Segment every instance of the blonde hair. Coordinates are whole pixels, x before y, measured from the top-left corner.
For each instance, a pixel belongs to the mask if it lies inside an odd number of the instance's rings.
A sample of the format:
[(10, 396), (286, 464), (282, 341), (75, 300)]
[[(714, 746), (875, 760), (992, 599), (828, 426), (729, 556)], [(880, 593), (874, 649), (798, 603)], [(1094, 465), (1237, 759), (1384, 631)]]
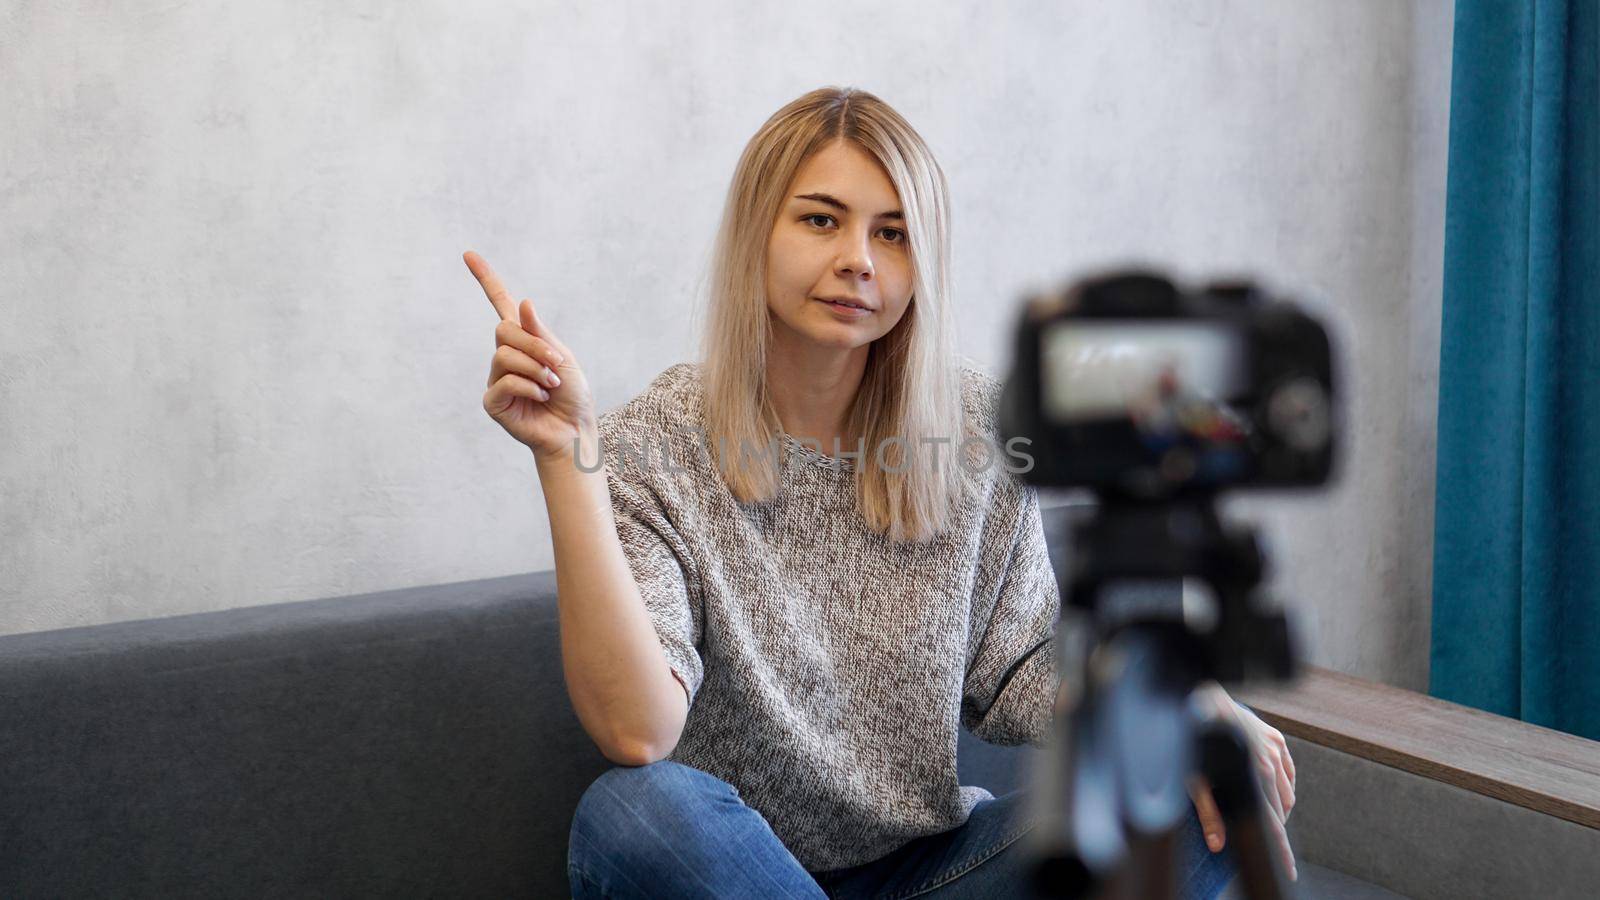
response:
[(765, 375), (772, 324), (765, 293), (766, 247), (788, 188), (800, 167), (814, 154), (840, 139), (853, 142), (881, 164), (899, 196), (913, 272), (911, 301), (897, 326), (870, 345), (864, 377), (847, 414), (847, 433), (862, 436), (864, 453), (855, 466), (858, 508), (870, 529), (895, 541), (925, 541), (942, 532), (969, 485), (967, 467), (956, 463), (968, 431), (961, 398), (960, 365), (955, 356), (952, 307), (949, 297), (949, 208), (945, 176), (924, 141), (896, 111), (870, 92), (826, 86), (802, 95), (775, 112), (747, 143), (734, 171), (712, 253), (708, 307), (701, 354), (707, 431), (730, 448), (778, 448), (778, 453), (717, 452), (716, 463), (732, 495), (743, 504), (771, 500), (779, 489), (782, 460), (781, 424), (771, 403)]

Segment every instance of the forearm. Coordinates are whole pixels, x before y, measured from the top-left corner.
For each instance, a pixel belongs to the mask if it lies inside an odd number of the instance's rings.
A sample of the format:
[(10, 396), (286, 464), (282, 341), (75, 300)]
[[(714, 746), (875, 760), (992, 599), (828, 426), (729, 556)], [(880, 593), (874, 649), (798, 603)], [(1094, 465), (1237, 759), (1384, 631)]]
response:
[[(563, 670), (570, 698), (581, 724), (606, 756), (614, 762), (638, 765), (666, 755), (680, 736), (688, 707), (683, 687), (671, 675), (669, 665), (630, 570), (618, 537), (604, 467), (592, 472), (581, 471), (570, 456), (538, 459), (538, 472), (548, 512), (555, 560)], [(580, 440), (580, 460), (600, 459), (598, 436), (588, 432)]]
[(1224, 715), (1233, 714), (1244, 708), (1226, 692), (1218, 681), (1208, 679), (1198, 683), (1192, 692), (1191, 696), (1197, 699), (1208, 708)]

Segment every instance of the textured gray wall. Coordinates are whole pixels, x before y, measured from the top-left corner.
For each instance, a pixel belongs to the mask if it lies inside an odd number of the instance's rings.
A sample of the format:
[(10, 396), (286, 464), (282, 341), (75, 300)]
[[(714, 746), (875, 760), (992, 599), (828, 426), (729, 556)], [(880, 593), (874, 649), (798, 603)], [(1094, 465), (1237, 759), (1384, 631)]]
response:
[(707, 252), (728, 178), (744, 141), (783, 102), (824, 83), (867, 87), (898, 107), (932, 143), (952, 182), (962, 349), (998, 370), (1019, 293), (1112, 260), (1150, 259), (1184, 278), (1246, 272), (1299, 295), (1343, 336), (1353, 425), (1345, 479), (1329, 494), (1237, 504), (1265, 521), (1281, 568), (1275, 582), (1306, 614), (1315, 662), (1415, 688), (1425, 685), (1439, 277), (1451, 17), (1448, 1), (951, 4), (702, 4), (691, 10), (636, 4), (383, 3), (123, 5), (7, 1), (0, 10), (0, 282), (7, 298), (0, 340), (0, 632), (22, 632), (509, 574), (552, 564), (545, 514), (530, 456), (481, 411), (496, 318), (459, 256), (478, 249), (587, 361), (601, 409), (623, 402), (669, 364), (691, 357)]

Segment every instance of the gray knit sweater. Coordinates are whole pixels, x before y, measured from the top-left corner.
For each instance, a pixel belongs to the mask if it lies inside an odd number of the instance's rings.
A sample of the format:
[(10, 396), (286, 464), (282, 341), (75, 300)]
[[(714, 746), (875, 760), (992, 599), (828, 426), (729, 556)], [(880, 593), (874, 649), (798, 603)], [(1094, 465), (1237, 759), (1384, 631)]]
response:
[[(1057, 676), (1053, 636), (1060, 603), (1035, 490), (1006, 470), (1004, 448), (980, 479), (984, 490), (960, 508), (952, 527), (931, 543), (898, 545), (869, 531), (854, 502), (854, 461), (823, 456), (785, 434), (782, 491), (768, 504), (738, 504), (721, 480), (704, 438), (681, 429), (704, 428), (698, 364), (680, 362), (659, 374), (642, 394), (598, 418), (619, 539), (668, 660), (690, 697), (683, 735), (669, 759), (708, 772), (733, 785), (804, 867), (816, 872), (875, 860), (914, 838), (958, 827), (989, 791), (957, 783), (957, 735), (963, 725), (987, 743), (1041, 745), (1048, 734)], [(963, 362), (963, 401), (974, 424), (998, 444), (994, 417), (1000, 382)]]

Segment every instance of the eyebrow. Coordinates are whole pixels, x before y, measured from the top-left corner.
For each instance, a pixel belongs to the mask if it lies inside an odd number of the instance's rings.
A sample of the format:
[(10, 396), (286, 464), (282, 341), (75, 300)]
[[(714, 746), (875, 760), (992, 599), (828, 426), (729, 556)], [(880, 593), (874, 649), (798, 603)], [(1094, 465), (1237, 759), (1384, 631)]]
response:
[[(794, 199), (809, 200), (822, 203), (846, 213), (850, 211), (848, 206), (830, 194), (818, 192), (799, 195), (795, 195)], [(878, 218), (884, 218), (903, 221), (904, 217), (901, 210), (891, 210), (880, 214)]]

